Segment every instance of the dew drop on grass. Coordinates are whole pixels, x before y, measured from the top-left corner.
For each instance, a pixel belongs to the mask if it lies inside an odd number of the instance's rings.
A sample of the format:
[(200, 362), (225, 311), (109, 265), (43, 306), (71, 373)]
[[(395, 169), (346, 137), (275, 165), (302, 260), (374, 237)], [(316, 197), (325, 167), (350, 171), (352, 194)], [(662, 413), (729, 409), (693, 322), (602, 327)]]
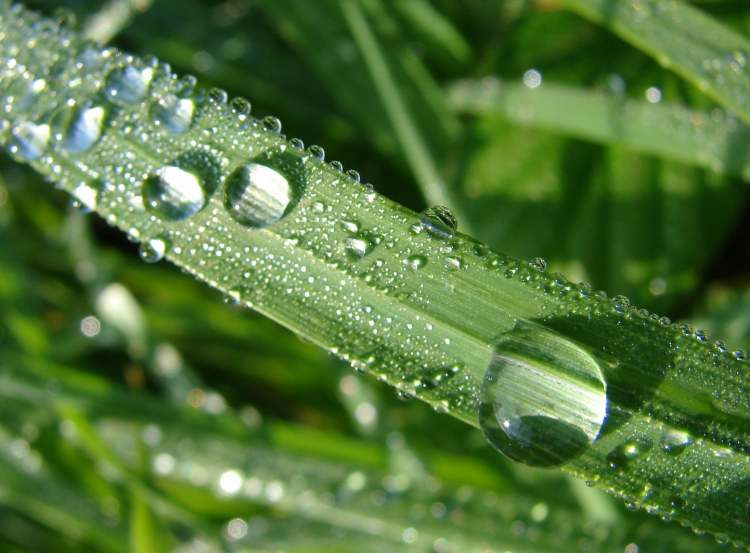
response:
[(155, 123), (173, 134), (179, 134), (187, 131), (190, 127), (192, 123), (195, 110), (195, 104), (191, 99), (181, 98), (171, 95), (159, 99), (151, 106), (151, 115)]
[(114, 103), (122, 105), (134, 104), (142, 100), (148, 91), (149, 86), (153, 76), (153, 69), (149, 68), (139, 69), (132, 66), (128, 66), (112, 71), (107, 78), (104, 92), (108, 99)]
[(143, 187), (143, 196), (144, 206), (153, 214), (165, 220), (172, 221), (179, 221), (187, 218), (198, 212), (204, 205), (206, 201), (206, 195), (200, 179), (197, 175), (173, 165), (169, 165), (161, 168), (146, 178)]
[(101, 134), (106, 113), (103, 107), (87, 105), (79, 106), (71, 105), (56, 114), (52, 121), (53, 136), (62, 148), (72, 153), (79, 153), (89, 150), (98, 140)]
[(488, 441), (500, 451), (512, 459), (533, 466), (555, 466), (566, 462), (575, 457), (596, 440), (606, 417), (607, 407), (606, 386), (599, 364), (591, 355), (579, 346), (548, 329), (527, 323), (518, 323), (513, 329), (502, 336), (496, 345), (484, 377), (479, 416), (480, 425)]
[(40, 157), (47, 147), (50, 137), (50, 127), (45, 124), (36, 124), (29, 122), (23, 122), (13, 128), (11, 132), (11, 137), (9, 145), (9, 149), (10, 153), (24, 160), (33, 160)]
[(139, 249), (139, 255), (146, 263), (156, 263), (161, 260), (162, 260), (168, 249), (168, 242), (162, 238), (154, 238), (140, 243)]
[(95, 188), (87, 184), (80, 184), (74, 189), (72, 193), (74, 200), (74, 205), (82, 211), (87, 213), (92, 211), (96, 208), (98, 200), (98, 190)]
[(366, 255), (376, 246), (370, 237), (363, 233), (357, 233), (359, 234), (345, 238), (345, 248), (350, 258), (357, 259), (363, 258)]
[(231, 216), (240, 224), (257, 228), (261, 228), (277, 222), (284, 216), (294, 199), (295, 191), (287, 178), (281, 173), (275, 169), (260, 163), (249, 163), (237, 169), (227, 178), (225, 204)]
[(451, 238), (454, 234), (458, 226), (458, 222), (454, 214), (446, 206), (433, 206), (427, 208), (421, 212), (420, 217), (421, 226), (432, 236), (437, 238), (446, 239)]
[(676, 430), (669, 430), (664, 433), (661, 439), (660, 445), (662, 450), (670, 455), (675, 456), (683, 452), (692, 442), (692, 438), (687, 432)]

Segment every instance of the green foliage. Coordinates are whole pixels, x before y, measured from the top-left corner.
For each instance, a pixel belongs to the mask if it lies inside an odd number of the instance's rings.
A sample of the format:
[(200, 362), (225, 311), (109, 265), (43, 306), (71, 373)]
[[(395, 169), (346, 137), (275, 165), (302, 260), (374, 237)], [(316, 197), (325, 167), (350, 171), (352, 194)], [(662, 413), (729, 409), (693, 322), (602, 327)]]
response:
[[(2, 140), (12, 156), (71, 194), (78, 209), (95, 211), (137, 243), (143, 263), (133, 263), (134, 248), (109, 228), (58, 206), (62, 198), (13, 161), (4, 161), (0, 194), (0, 302), (0, 402), (0, 543), (11, 550), (220, 551), (705, 551), (750, 543), (748, 497), (750, 386), (744, 352), (642, 308), (691, 316), (736, 347), (746, 343), (742, 216), (746, 195), (746, 127), (691, 87), (690, 82), (744, 119), (745, 39), (717, 19), (725, 16), (740, 28), (748, 18), (743, 6), (721, 5), (713, 16), (671, 2), (562, 2), (614, 31), (688, 80), (675, 77), (607, 33), (550, 4), (349, 1), (165, 2), (113, 2), (93, 14), (84, 1), (69, 4), (83, 19), (81, 35), (22, 8), (0, 7)], [(337, 162), (325, 163), (322, 149), (285, 136), (276, 117), (253, 117), (248, 102), (177, 76), (149, 53), (279, 112), (292, 134), (315, 138), (407, 205), (450, 204), (416, 213), (376, 192)], [(624, 507), (598, 488), (622, 498), (627, 505), (712, 535), (705, 538)], [(164, 263), (163, 257), (222, 292), (229, 306)], [(83, 35), (104, 40), (119, 33), (118, 43), (141, 57), (81, 41)], [(402, 402), (378, 382), (348, 372), (347, 363), (396, 388)], [(619, 293), (612, 299), (555, 272)], [(467, 424), (480, 427), (493, 445), (516, 462), (501, 458)], [(299, 338), (241, 307), (249, 306), (306, 339)], [(455, 230), (473, 229), (490, 247)]]

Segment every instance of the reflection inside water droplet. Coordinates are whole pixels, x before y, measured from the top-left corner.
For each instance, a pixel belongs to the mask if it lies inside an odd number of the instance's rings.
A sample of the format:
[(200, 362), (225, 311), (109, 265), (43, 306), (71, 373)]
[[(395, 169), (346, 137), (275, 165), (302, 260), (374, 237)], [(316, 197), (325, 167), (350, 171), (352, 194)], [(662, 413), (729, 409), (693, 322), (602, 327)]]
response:
[(267, 226), (281, 219), (287, 211), (294, 198), (294, 190), (285, 176), (275, 169), (260, 163), (249, 163), (234, 171), (227, 179), (225, 204), (231, 215), (235, 220), (244, 225), (259, 228)]
[(578, 455), (597, 438), (606, 416), (607, 403), (605, 382), (598, 363), (587, 351), (551, 330), (529, 323), (519, 322), (511, 331), (502, 336), (494, 351), (485, 375), (482, 391), (479, 419), (480, 425), (490, 443), (510, 458), (533, 466), (552, 466), (562, 464)]

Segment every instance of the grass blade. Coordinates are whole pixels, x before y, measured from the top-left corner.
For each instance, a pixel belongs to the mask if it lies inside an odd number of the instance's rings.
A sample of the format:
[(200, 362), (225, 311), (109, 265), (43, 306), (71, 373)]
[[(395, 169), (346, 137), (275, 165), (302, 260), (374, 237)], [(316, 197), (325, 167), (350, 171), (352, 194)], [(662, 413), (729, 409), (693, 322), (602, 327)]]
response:
[(612, 0), (563, 0), (562, 4), (589, 19), (611, 29), (624, 39), (653, 57), (663, 66), (671, 69), (695, 85), (701, 90), (721, 104), (737, 113), (746, 123), (750, 123), (750, 111), (747, 93), (750, 89), (750, 73), (747, 66), (750, 53), (750, 43), (746, 38), (687, 3), (664, 0), (639, 0), (635, 2), (620, 2)]
[(637, 152), (750, 179), (750, 159), (746, 153), (750, 148), (750, 128), (729, 116), (717, 117), (676, 104), (651, 104), (605, 93), (589, 91), (569, 86), (546, 82), (532, 89), (522, 84), (501, 82), (495, 79), (485, 79), (478, 81), (465, 81), (454, 83), (449, 89), (449, 96), (455, 109), (473, 115), (498, 114), (509, 120), (522, 126), (536, 127), (596, 142), (612, 145), (620, 145)]

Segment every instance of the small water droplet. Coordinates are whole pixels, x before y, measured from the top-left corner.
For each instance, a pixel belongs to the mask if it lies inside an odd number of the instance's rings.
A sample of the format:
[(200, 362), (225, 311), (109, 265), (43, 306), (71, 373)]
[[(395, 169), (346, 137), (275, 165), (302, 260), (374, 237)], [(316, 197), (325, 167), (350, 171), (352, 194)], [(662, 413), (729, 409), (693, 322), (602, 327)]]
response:
[(540, 326), (519, 322), (513, 329), (502, 336), (493, 353), (484, 378), (479, 415), (480, 426), (489, 442), (500, 451), (512, 459), (534, 466), (552, 466), (561, 464), (577, 456), (597, 438), (606, 416), (607, 406), (606, 386), (599, 364), (591, 355), (579, 346), (554, 332)]
[(152, 213), (163, 219), (171, 221), (179, 221), (187, 218), (195, 214), (205, 205), (206, 195), (200, 178), (195, 174), (173, 165), (168, 165), (157, 170), (144, 181), (143, 190), (144, 207)]
[(240, 97), (234, 97), (230, 103), (230, 107), (234, 113), (244, 120), (250, 115), (252, 106), (250, 102), (244, 98)]
[(99, 106), (81, 105), (82, 106), (71, 105), (58, 112), (53, 118), (51, 124), (54, 134), (54, 139), (65, 149), (73, 153), (83, 152), (91, 148), (98, 140), (101, 134), (106, 113), (103, 107)]
[(160, 99), (153, 104), (151, 110), (151, 115), (155, 123), (173, 134), (179, 134), (187, 131), (190, 127), (192, 123), (195, 110), (195, 105), (192, 99), (184, 98), (179, 98), (173, 95), (169, 95)]
[(630, 306), (630, 300), (626, 296), (622, 295), (618, 295), (613, 297), (612, 302), (613, 300), (613, 306), (616, 312), (620, 313), (624, 313)]
[(687, 432), (671, 429), (664, 433), (661, 439), (660, 446), (663, 451), (674, 456), (678, 455), (684, 451), (692, 442), (691, 436)]
[(142, 260), (148, 263), (155, 263), (162, 260), (169, 248), (168, 241), (160, 237), (150, 239), (140, 243), (139, 249), (139, 254)]
[(308, 152), (316, 159), (320, 161), (325, 161), (325, 150), (320, 146), (314, 144), (308, 147)]
[(406, 264), (411, 270), (416, 271), (422, 268), (427, 264), (427, 260), (426, 256), (419, 254), (415, 254), (410, 256), (406, 259)]
[(531, 267), (541, 272), (545, 271), (547, 267), (547, 263), (543, 258), (539, 257), (534, 257), (530, 262)]
[(286, 213), (294, 198), (295, 192), (286, 177), (275, 169), (260, 163), (249, 163), (234, 171), (227, 179), (225, 204), (231, 215), (235, 220), (244, 225), (259, 228), (267, 226), (280, 220)]
[(122, 105), (134, 104), (141, 101), (145, 96), (148, 91), (149, 86), (153, 76), (153, 68), (147, 68), (140, 69), (132, 66), (127, 66), (115, 70), (111, 72), (107, 79), (104, 92), (107, 98), (114, 103)]
[(346, 171), (346, 174), (353, 182), (358, 183), (360, 182), (360, 175), (356, 170), (350, 169)]
[(649, 451), (651, 447), (651, 442), (644, 440), (636, 440), (632, 441), (628, 441), (616, 447), (610, 451), (606, 458), (611, 469), (616, 470), (620, 470), (625, 468), (631, 463), (638, 459), (642, 454)]
[(345, 248), (349, 256), (354, 259), (359, 259), (370, 253), (374, 249), (377, 244), (377, 242), (371, 234), (366, 232), (360, 232), (345, 239)]
[(447, 239), (452, 237), (459, 224), (454, 214), (446, 206), (433, 206), (425, 209), (420, 215), (420, 223), (429, 234), (436, 238)]
[(83, 212), (92, 212), (96, 207), (98, 199), (98, 190), (95, 188), (87, 184), (80, 184), (73, 190), (72, 194), (74, 198), (75, 205)]
[(262, 124), (265, 129), (270, 132), (276, 133), (280, 133), (282, 129), (281, 121), (277, 117), (269, 115), (262, 119)]
[(41, 156), (47, 147), (50, 137), (50, 127), (46, 124), (36, 124), (29, 122), (24, 122), (15, 126), (11, 131), (11, 138), (9, 144), (9, 150), (11, 154), (23, 160), (34, 160)]

